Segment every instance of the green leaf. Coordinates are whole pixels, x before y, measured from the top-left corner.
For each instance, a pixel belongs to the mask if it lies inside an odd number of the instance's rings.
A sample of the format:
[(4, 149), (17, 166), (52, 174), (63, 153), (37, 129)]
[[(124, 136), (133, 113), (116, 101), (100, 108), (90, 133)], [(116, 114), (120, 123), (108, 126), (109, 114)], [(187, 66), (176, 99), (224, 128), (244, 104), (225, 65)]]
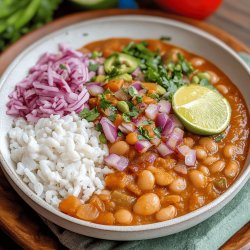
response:
[(67, 69), (65, 65), (64, 64), (60, 64), (59, 67), (60, 69), (65, 70)]
[(102, 56), (102, 52), (97, 51), (93, 51), (91, 57), (93, 59), (95, 59)]
[(99, 117), (100, 113), (98, 111), (96, 107), (94, 108), (91, 110), (90, 110), (86, 108), (85, 108), (81, 111), (79, 115), (81, 119), (85, 119), (90, 122), (95, 120)]
[(128, 90), (128, 94), (132, 97), (136, 96), (138, 93), (138, 91), (133, 87), (129, 87)]
[(148, 140), (152, 139), (149, 135), (148, 130), (147, 130), (141, 126), (140, 127), (139, 125), (138, 130), (141, 135), (142, 136), (146, 139)]
[(118, 135), (119, 137), (123, 136), (123, 133), (120, 131), (118, 131)]
[(89, 71), (97, 71), (97, 70), (99, 66), (98, 64), (92, 64), (90, 63), (89, 67), (88, 65)]
[(110, 107), (111, 106), (111, 102), (105, 99), (105, 97), (104, 92), (101, 96), (100, 103), (100, 107), (104, 110)]
[(142, 103), (142, 98), (143, 100), (142, 96), (138, 96), (140, 95), (136, 96), (136, 102), (139, 103), (137, 104)]
[(99, 122), (98, 124), (96, 124), (95, 128), (98, 132), (102, 132), (103, 128), (102, 130), (102, 126)]
[(100, 142), (103, 144), (107, 144), (107, 140), (104, 134), (100, 134), (99, 137)]
[(109, 115), (108, 118), (110, 121), (114, 122), (116, 118), (117, 114), (114, 113), (114, 114)]
[(125, 113), (124, 114), (123, 112), (122, 117), (125, 122), (130, 122), (131, 120), (129, 115)]
[(160, 127), (156, 127), (154, 130), (155, 135), (159, 138), (161, 138), (161, 133), (162, 129)]
[(225, 135), (221, 134), (217, 136), (213, 139), (217, 142), (218, 142), (222, 141), (225, 137)]

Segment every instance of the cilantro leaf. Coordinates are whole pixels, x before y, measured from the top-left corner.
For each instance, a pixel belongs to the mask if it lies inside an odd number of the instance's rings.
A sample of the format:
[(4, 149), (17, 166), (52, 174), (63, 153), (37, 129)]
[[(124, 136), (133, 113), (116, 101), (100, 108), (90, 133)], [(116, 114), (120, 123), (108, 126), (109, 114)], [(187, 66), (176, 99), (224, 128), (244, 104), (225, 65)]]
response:
[(162, 129), (159, 127), (155, 127), (157, 128), (153, 128), (155, 129), (153, 130), (155, 134), (158, 138), (161, 138), (161, 133)]
[(101, 96), (100, 103), (100, 107), (104, 110), (110, 107), (111, 106), (111, 102), (105, 99), (105, 95), (103, 93)]
[(140, 127), (139, 125), (138, 130), (142, 137), (145, 137), (143, 138), (149, 140), (152, 139), (149, 135), (149, 134), (148, 130), (147, 130), (141, 126)]
[(103, 129), (102, 130), (102, 126), (99, 122), (98, 125), (97, 123), (95, 127), (96, 131), (101, 132)]
[(98, 64), (94, 64), (90, 63), (88, 67), (89, 69), (89, 71), (97, 71), (97, 70), (99, 66)]
[(125, 122), (130, 122), (131, 120), (128, 114), (124, 113), (123, 112), (122, 117)]
[(116, 118), (117, 114), (114, 113), (114, 114), (109, 115), (108, 118), (110, 121), (114, 122)]
[(65, 70), (67, 69), (65, 65), (64, 64), (60, 64), (59, 67), (60, 69)]
[(225, 135), (221, 134), (217, 136), (213, 139), (217, 142), (218, 142), (222, 141), (225, 137)]
[(98, 111), (96, 107), (94, 108), (91, 110), (90, 110), (86, 108), (83, 109), (79, 114), (79, 115), (81, 119), (85, 119), (90, 122), (95, 120), (99, 117), (100, 113)]

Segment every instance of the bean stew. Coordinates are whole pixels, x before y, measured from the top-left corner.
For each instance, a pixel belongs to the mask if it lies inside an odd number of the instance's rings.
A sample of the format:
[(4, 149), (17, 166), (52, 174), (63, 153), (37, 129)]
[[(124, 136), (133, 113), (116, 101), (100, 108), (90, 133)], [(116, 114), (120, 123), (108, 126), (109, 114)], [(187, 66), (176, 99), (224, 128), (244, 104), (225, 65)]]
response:
[[(115, 38), (93, 42), (83, 47), (80, 51), (92, 53), (93, 57), (101, 55), (105, 58), (103, 68), (99, 68), (93, 76), (91, 82), (100, 83), (104, 91), (99, 94), (97, 88), (90, 87), (89, 111), (83, 110), (82, 116), (90, 121), (95, 122), (97, 130), (101, 132), (100, 141), (109, 145), (109, 155), (105, 160), (105, 164), (114, 168), (113, 173), (105, 175), (105, 188), (102, 192), (96, 193), (83, 205), (77, 197), (69, 196), (60, 202), (59, 209), (63, 212), (80, 219), (106, 225), (139, 225), (159, 222), (168, 220), (184, 215), (209, 203), (218, 197), (230, 187), (242, 170), (249, 149), (249, 114), (244, 100), (238, 89), (224, 73), (213, 64), (206, 59), (160, 40), (150, 40), (142, 41), (123, 38)], [(226, 129), (219, 134), (209, 135), (202, 135), (189, 132), (175, 115), (171, 107), (171, 99), (177, 89), (184, 84), (199, 84), (218, 91), (230, 104), (232, 112), (230, 122)], [(170, 124), (171, 128), (166, 129), (166, 124)], [(172, 123), (167, 123), (170, 118)]]

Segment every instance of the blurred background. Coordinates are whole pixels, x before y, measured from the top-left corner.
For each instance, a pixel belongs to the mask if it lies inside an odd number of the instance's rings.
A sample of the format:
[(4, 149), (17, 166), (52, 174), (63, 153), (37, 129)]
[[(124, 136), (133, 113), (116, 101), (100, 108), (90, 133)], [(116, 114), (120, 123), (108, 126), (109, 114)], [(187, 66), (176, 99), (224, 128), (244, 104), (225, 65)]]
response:
[[(250, 0), (162, 0), (76, 0), (0, 0), (0, 53), (17, 40), (24, 35), (44, 25), (49, 22), (68, 14), (84, 11), (99, 9), (115, 8), (128, 9), (136, 9), (141, 8), (162, 11), (166, 13), (179, 15), (203, 21), (214, 25), (229, 33), (250, 47)], [(0, 230), (0, 249), (20, 249), (4, 232)], [(31, 214), (37, 221), (37, 215), (31, 210)]]
[(68, 14), (83, 11), (98, 9), (117, 8), (130, 9), (143, 8), (153, 10), (160, 10), (169, 13), (179, 15), (204, 21), (215, 25), (230, 33), (245, 43), (250, 47), (250, 0), (165, 0), (0, 0), (0, 52), (12, 43), (19, 39), (20, 37), (50, 21)]

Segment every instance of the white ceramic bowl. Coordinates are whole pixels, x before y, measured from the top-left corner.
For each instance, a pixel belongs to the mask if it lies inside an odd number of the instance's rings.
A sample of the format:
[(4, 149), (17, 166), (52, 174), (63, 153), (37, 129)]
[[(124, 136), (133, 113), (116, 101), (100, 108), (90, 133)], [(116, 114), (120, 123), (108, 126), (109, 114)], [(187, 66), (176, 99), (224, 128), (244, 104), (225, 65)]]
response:
[[(171, 234), (187, 229), (203, 221), (218, 211), (224, 206), (239, 192), (250, 176), (249, 155), (246, 161), (245, 167), (233, 185), (223, 194), (218, 198), (209, 204), (188, 214), (169, 221), (146, 225), (138, 226), (108, 226), (95, 224), (74, 218), (60, 212), (49, 205), (43, 200), (35, 195), (21, 180), (15, 172), (15, 164), (11, 161), (6, 133), (11, 128), (12, 117), (6, 115), (6, 104), (8, 100), (8, 94), (13, 90), (16, 83), (25, 77), (30, 67), (35, 64), (40, 55), (46, 52), (57, 52), (58, 45), (62, 41), (68, 44), (73, 48), (78, 48), (87, 43), (96, 40), (114, 37), (147, 38), (153, 38), (157, 39), (163, 35), (172, 36), (171, 43), (184, 48), (190, 51), (202, 56), (211, 61), (226, 73), (240, 90), (246, 101), (248, 109), (250, 110), (250, 71), (241, 59), (231, 49), (218, 39), (203, 31), (192, 26), (164, 18), (134, 15), (127, 15), (122, 16), (106, 17), (88, 21), (84, 21), (74, 25), (69, 26), (51, 34), (36, 42), (21, 53), (11, 64), (2, 76), (0, 84), (0, 111), (1, 115), (0, 126), (0, 143), (1, 147), (0, 152), (0, 157), (4, 173), (11, 184), (20, 196), (38, 213), (49, 220), (69, 230), (85, 235), (104, 239), (119, 240), (134, 240), (154, 238)], [(84, 32), (89, 34), (83, 37)]]

